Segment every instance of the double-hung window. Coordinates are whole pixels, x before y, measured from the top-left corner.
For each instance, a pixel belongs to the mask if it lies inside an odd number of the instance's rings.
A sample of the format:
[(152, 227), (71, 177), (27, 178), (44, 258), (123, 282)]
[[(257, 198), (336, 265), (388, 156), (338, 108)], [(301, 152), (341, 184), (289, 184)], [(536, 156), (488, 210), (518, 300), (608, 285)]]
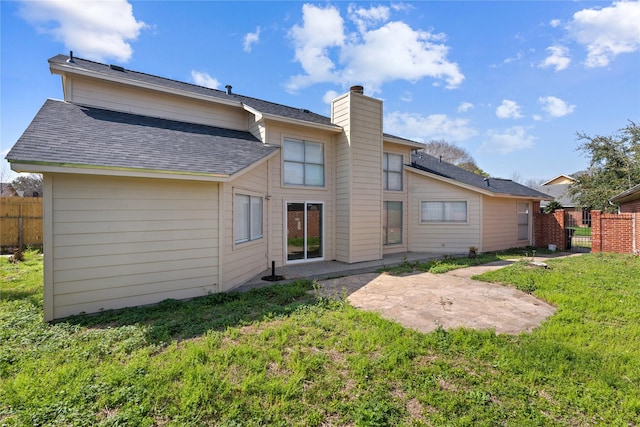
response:
[(402, 219), (403, 215), (402, 208), (402, 202), (398, 201), (384, 201), (383, 224), (383, 244), (387, 245), (402, 244)]
[(307, 141), (290, 139), (284, 139), (284, 146), (283, 161), (284, 175), (283, 182), (287, 185), (316, 186), (321, 187), (325, 185), (324, 162), (324, 144)]
[(402, 191), (403, 187), (403, 158), (401, 154), (383, 153), (383, 186), (384, 190)]
[(243, 243), (259, 239), (263, 237), (263, 201), (262, 197), (253, 196), (241, 194), (235, 194), (234, 199), (234, 240), (236, 244)]
[(467, 223), (467, 201), (423, 201), (421, 204), (421, 222), (426, 223)]

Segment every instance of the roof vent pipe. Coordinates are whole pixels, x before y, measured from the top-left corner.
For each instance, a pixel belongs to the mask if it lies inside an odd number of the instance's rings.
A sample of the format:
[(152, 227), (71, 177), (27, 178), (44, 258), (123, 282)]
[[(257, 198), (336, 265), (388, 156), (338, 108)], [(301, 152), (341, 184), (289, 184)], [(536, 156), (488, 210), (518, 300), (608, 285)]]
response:
[(363, 90), (364, 90), (363, 86), (359, 85), (355, 85), (350, 87), (350, 92), (358, 93), (359, 94), (363, 94)]
[(227, 85), (225, 86), (226, 90), (226, 94), (228, 95), (231, 95), (232, 93), (232, 87), (231, 85)]
[(439, 163), (442, 163), (442, 155), (440, 155), (439, 158)]
[(75, 63), (73, 56), (73, 51), (70, 51), (69, 57), (66, 62), (73, 63)]
[(484, 180), (486, 183), (488, 187), (490, 187), (490, 183), (489, 178), (484, 178)]

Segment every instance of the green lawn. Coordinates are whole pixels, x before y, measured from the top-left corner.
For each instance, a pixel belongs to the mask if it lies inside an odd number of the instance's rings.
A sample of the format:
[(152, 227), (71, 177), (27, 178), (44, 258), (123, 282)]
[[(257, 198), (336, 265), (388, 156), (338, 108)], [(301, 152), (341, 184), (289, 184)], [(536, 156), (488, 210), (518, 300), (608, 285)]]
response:
[(483, 279), (511, 283), (558, 306), (557, 313), (533, 333), (516, 336), (497, 336), (489, 331), (455, 330), (420, 334), (339, 301), (318, 300), (313, 294), (311, 282), (282, 285), (245, 294), (212, 295), (187, 302), (168, 301), (153, 307), (78, 317), (52, 324), (42, 322), (41, 262), (36, 254), (28, 253), (27, 262), (17, 265), (0, 263), (0, 425), (211, 426), (332, 426), (440, 425), (463, 426), (597, 425), (640, 426), (640, 261), (636, 257), (592, 254), (548, 262), (549, 269), (531, 269), (522, 263), (485, 275)]

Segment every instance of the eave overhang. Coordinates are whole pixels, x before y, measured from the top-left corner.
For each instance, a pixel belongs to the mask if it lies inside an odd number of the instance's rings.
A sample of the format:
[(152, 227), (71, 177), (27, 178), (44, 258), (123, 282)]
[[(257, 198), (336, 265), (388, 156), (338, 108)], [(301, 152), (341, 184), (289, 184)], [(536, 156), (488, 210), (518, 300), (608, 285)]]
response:
[(150, 90), (191, 98), (233, 107), (242, 108), (242, 103), (238, 101), (229, 100), (192, 92), (146, 82), (126, 78), (126, 76), (118, 77), (108, 74), (95, 71), (81, 69), (63, 64), (49, 62), (51, 73), (60, 75), (64, 78), (66, 74), (70, 74), (92, 78), (100, 79), (100, 80), (123, 84), (140, 88)]
[(553, 200), (553, 198), (545, 198), (529, 195), (517, 195), (513, 194), (499, 193), (486, 189), (482, 189), (478, 187), (463, 183), (459, 181), (436, 174), (419, 169), (409, 165), (405, 165), (404, 167), (407, 171), (452, 185), (461, 188), (491, 197), (501, 198), (537, 200), (541, 201), (548, 200)]
[(32, 161), (8, 160), (12, 170), (19, 173), (23, 172), (38, 173), (60, 173), (128, 177), (165, 179), (197, 181), (222, 182), (230, 182), (276, 155), (280, 151), (275, 151), (233, 174), (222, 174), (169, 170), (160, 170), (111, 166), (91, 165), (85, 164), (63, 163)]
[(335, 133), (339, 133), (343, 131), (342, 127), (335, 125), (328, 125), (301, 120), (262, 112), (246, 104), (242, 103), (242, 107), (248, 112), (254, 115), (256, 122), (260, 122), (273, 121), (292, 125), (308, 127), (328, 131)]

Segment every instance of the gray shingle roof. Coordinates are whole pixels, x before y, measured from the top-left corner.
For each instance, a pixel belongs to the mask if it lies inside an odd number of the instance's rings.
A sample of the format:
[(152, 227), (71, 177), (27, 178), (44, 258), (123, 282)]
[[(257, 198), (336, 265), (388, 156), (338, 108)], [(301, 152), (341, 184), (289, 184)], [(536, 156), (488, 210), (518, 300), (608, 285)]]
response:
[(67, 62), (68, 56), (64, 55), (58, 55), (49, 59), (50, 64), (64, 65), (73, 69), (90, 71), (121, 79), (127, 79), (143, 83), (156, 85), (223, 100), (239, 102), (263, 113), (324, 125), (333, 126), (329, 117), (320, 115), (301, 108), (296, 108), (232, 93), (228, 94), (224, 91), (204, 87), (161, 77), (125, 69), (121, 71), (121, 67), (113, 68), (109, 65), (74, 57), (74, 63)]
[[(552, 184), (538, 187), (539, 191), (541, 191), (554, 197), (554, 200), (560, 203), (564, 207), (568, 208), (575, 207), (576, 204), (569, 194), (568, 191), (570, 184)], [(543, 202), (542, 206), (546, 205)]]
[(485, 179), (484, 176), (473, 173), (449, 163), (442, 161), (435, 157), (422, 152), (412, 153), (412, 167), (463, 183), (475, 187), (484, 191), (488, 191), (499, 194), (514, 196), (528, 197), (544, 199), (553, 199), (548, 195), (510, 180), (497, 178), (491, 178)]
[(264, 146), (260, 141), (248, 132), (181, 122), (76, 105), (61, 101), (47, 100), (24, 133), (5, 158), (10, 161), (17, 162), (80, 165), (99, 167), (137, 169), (192, 174), (215, 175), (232, 175), (279, 149), (279, 147)]

